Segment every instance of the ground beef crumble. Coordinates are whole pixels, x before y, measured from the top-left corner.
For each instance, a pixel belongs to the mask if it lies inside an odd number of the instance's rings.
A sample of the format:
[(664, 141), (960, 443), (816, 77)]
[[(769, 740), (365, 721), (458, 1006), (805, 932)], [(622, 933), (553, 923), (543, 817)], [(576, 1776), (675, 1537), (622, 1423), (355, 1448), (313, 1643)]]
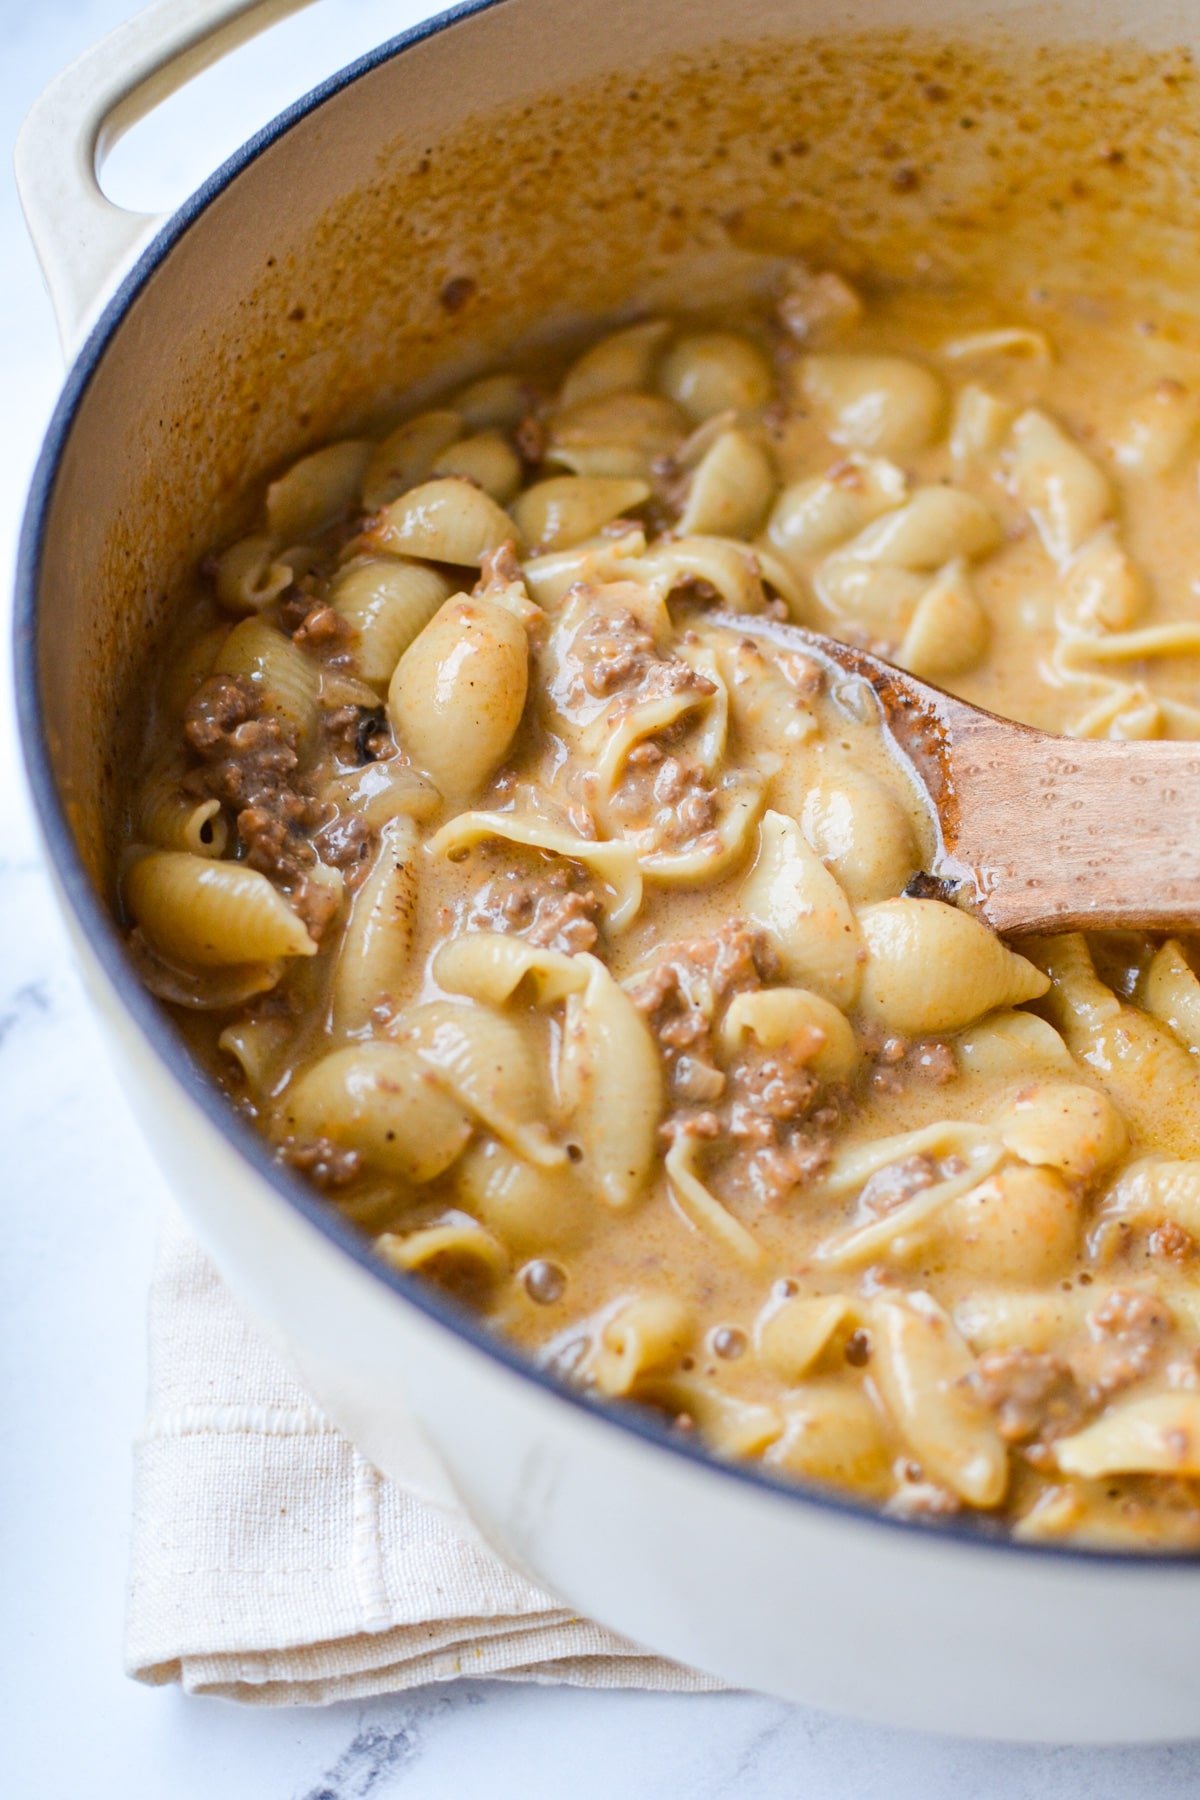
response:
[(572, 865), (546, 855), (519, 867), (500, 867), (474, 897), (465, 922), (467, 929), (504, 931), (520, 935), (533, 946), (573, 954), (592, 950), (598, 941), (601, 901)]
[(651, 634), (632, 612), (624, 608), (595, 613), (576, 634), (572, 649), (580, 667), (580, 680), (585, 693), (595, 698), (606, 698), (619, 692), (630, 705), (685, 692), (708, 697), (716, 691), (714, 683), (680, 657), (660, 656)]
[(842, 1098), (823, 1086), (803, 1061), (783, 1047), (766, 1052), (750, 1044), (726, 1071), (714, 1058), (714, 1032), (722, 1006), (736, 993), (751, 991), (779, 977), (778, 961), (764, 934), (733, 922), (711, 936), (676, 943), (630, 984), (630, 994), (656, 1037), (666, 1070), (671, 1104), (661, 1131), (666, 1145), (682, 1134), (707, 1141), (713, 1152), (708, 1178), (721, 1197), (736, 1207), (776, 1207), (797, 1186), (815, 1178), (827, 1164), (832, 1134), (840, 1121)]
[(965, 1380), (970, 1392), (994, 1415), (999, 1433), (1008, 1443), (1027, 1444), (1035, 1440), (1044, 1443), (1075, 1430), (1085, 1411), (1085, 1399), (1068, 1364), (1060, 1357), (1019, 1348), (984, 1353)]
[(1099, 1404), (1116, 1392), (1149, 1374), (1162, 1359), (1174, 1324), (1167, 1304), (1149, 1295), (1132, 1289), (1113, 1289), (1088, 1315), (1088, 1342), (1071, 1353), (1070, 1363), (1073, 1375), (1092, 1403)]
[(342, 1189), (356, 1180), (362, 1172), (362, 1159), (358, 1152), (335, 1145), (331, 1140), (322, 1137), (308, 1142), (287, 1139), (281, 1146), (279, 1152), (281, 1160), (307, 1177), (317, 1186), (326, 1191)]

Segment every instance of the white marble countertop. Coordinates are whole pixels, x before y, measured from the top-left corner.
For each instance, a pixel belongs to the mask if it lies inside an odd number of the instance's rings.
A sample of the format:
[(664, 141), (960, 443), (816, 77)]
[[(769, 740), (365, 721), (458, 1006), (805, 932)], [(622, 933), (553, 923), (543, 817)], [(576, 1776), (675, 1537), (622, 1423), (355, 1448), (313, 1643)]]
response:
[[(2, 1168), (3, 1248), (0, 1264), (0, 1674), (6, 1793), (119, 1800), (381, 1800), (488, 1794), (490, 1800), (576, 1799), (779, 1800), (801, 1793), (836, 1800), (966, 1800), (1019, 1795), (1024, 1800), (1163, 1800), (1200, 1793), (1200, 1745), (1105, 1751), (997, 1748), (877, 1730), (750, 1696), (664, 1697), (464, 1683), (390, 1700), (318, 1710), (251, 1711), (131, 1685), (120, 1671), (132, 1435), (138, 1427), (144, 1378), (144, 1300), (162, 1186), (117, 1090), (55, 913), (17, 769), (7, 671), (0, 703), (0, 1116), (7, 1128)], [(251, 130), (334, 67), (429, 10), (420, 0), (326, 0), (203, 80), (117, 150), (109, 186), (121, 199), (154, 208), (172, 205)], [(0, 562), (10, 568), (25, 483), (61, 374), (54, 331), (9, 180), (0, 189), (0, 388), (6, 408), (0, 439)], [(4, 0), (0, 10), (0, 133), (8, 143), (36, 90), (80, 49), (133, 10), (132, 0)], [(0, 606), (7, 654), (7, 591)]]

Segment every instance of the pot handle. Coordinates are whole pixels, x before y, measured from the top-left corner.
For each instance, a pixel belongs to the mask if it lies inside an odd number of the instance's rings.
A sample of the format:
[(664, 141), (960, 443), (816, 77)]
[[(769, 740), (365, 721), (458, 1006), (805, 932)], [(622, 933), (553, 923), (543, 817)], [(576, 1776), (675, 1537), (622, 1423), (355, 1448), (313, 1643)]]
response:
[(280, 19), (310, 4), (312, 0), (157, 0), (92, 47), (47, 86), (26, 117), (15, 145), (14, 161), (20, 200), (53, 306), (64, 351), (71, 356), (118, 278), (165, 222), (165, 216), (132, 212), (111, 202), (100, 189), (99, 174), (107, 153), (123, 133), (196, 74)]

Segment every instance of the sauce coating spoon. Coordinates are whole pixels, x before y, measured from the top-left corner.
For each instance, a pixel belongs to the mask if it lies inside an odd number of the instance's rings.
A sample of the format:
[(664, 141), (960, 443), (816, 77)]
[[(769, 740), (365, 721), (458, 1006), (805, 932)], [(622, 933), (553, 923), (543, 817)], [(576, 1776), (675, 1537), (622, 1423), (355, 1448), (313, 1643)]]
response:
[(885, 736), (928, 797), (938, 844), (928, 874), (943, 892), (999, 932), (1012, 935), (1103, 928), (1194, 929), (1200, 924), (1200, 743), (1171, 740), (1138, 741), (1079, 740), (1046, 733), (979, 709), (863, 650), (797, 625), (719, 611), (708, 619), (746, 637), (801, 651), (872, 688), (880, 706)]

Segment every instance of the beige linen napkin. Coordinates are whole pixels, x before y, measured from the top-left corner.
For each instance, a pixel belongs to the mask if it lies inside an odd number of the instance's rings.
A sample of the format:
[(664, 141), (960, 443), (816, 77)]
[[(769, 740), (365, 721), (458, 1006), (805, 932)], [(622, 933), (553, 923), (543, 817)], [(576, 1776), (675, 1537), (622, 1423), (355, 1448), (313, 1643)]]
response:
[(173, 1216), (165, 1230), (151, 1298), (149, 1416), (135, 1452), (134, 1518), (126, 1654), (128, 1672), (146, 1683), (180, 1682), (186, 1690), (257, 1703), (324, 1703), (464, 1676), (680, 1691), (708, 1691), (717, 1683), (652, 1656), (566, 1609), (504, 1564), (471, 1534), (462, 1516), (382, 1477), (326, 1420), (247, 1324), (180, 1222)]

